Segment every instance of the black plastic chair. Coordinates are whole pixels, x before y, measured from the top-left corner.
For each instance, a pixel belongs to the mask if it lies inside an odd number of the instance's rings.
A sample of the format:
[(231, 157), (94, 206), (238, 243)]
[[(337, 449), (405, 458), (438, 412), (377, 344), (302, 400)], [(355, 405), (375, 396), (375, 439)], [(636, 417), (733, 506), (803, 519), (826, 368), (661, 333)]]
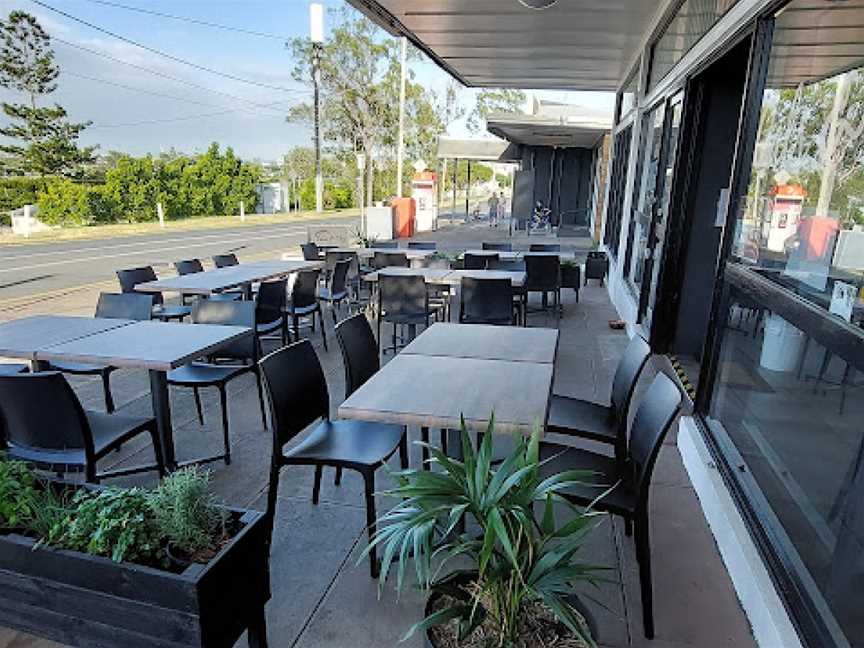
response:
[(178, 274), (182, 276), (203, 272), (204, 268), (200, 259), (189, 259), (187, 260), (178, 261), (174, 263), (175, 268)]
[(226, 253), (212, 256), (212, 260), (215, 267), (218, 268), (229, 267), (239, 265), (238, 257), (233, 253)]
[[(8, 457), (33, 464), (39, 468), (58, 473), (83, 471), (87, 482), (98, 483), (100, 479), (121, 476), (156, 469), (161, 477), (165, 472), (159, 436), (155, 419), (85, 411), (64, 376), (59, 371), (0, 376), (0, 423), (2, 427), (2, 442)], [(155, 457), (155, 464), (97, 473), (97, 462), (122, 445), (141, 434), (150, 434)]]
[[(143, 267), (120, 270), (116, 272), (122, 293), (135, 293), (135, 285), (159, 280), (151, 266)], [(150, 293), (153, 298), (152, 317), (167, 321), (175, 319), (180, 320), (191, 314), (191, 307), (184, 305), (165, 305), (163, 295), (158, 293)]]
[(461, 281), (459, 322), (471, 324), (510, 325), (515, 324), (515, 316), (512, 283), (511, 279), (480, 279), (469, 277), (463, 277)]
[(505, 251), (512, 251), (512, 243), (505, 243), (483, 242), (482, 245), (482, 250)]
[(406, 253), (402, 252), (393, 253), (389, 252), (380, 252), (376, 251), (373, 256), (372, 261), (372, 269), (377, 270), (387, 267), (411, 267)]
[(506, 259), (494, 258), (487, 263), (487, 270), (495, 270), (517, 272), (521, 271), (522, 272), (526, 271), (526, 265), (524, 260), (512, 259)]
[(0, 376), (4, 376), (13, 375), (26, 372), (29, 370), (28, 366), (24, 364), (12, 363), (4, 363), (0, 365)]
[(529, 252), (561, 252), (561, 244), (536, 244), (530, 244), (529, 248)]
[(630, 341), (623, 354), (615, 372), (611, 392), (610, 405), (554, 394), (551, 399), (546, 431), (575, 436), (599, 442), (613, 446), (617, 460), (622, 461), (626, 457), (627, 437), (627, 426), (629, 409), (638, 380), (651, 355), (650, 345), (639, 335), (635, 335)]
[(301, 248), (304, 260), (309, 261), (316, 261), (321, 260), (321, 254), (317, 244), (310, 242), (301, 245)]
[[(153, 303), (153, 299), (151, 295), (144, 293), (132, 293), (122, 294), (100, 293), (95, 312), (95, 318), (112, 318), (145, 321), (150, 319)], [(82, 363), (66, 362), (59, 359), (50, 363), (49, 369), (73, 375), (99, 375), (102, 381), (104, 398), (106, 410), (109, 414), (115, 412), (115, 405), (110, 386), (110, 376), (117, 367)]]
[(437, 243), (433, 241), (428, 242), (426, 241), (412, 241), (408, 243), (408, 249), (421, 250), (437, 250)]
[[(415, 335), (417, 325), (429, 326), (431, 313), (425, 281), (423, 275), (394, 275), (380, 274), (378, 280), (378, 305), (377, 334), (379, 354), (382, 350), (382, 322), (389, 322), (393, 325), (392, 350), (395, 352)], [(409, 336), (400, 335), (397, 327), (408, 327)], [(392, 349), (383, 349), (385, 352)]]
[(335, 326), (337, 322), (337, 316), (336, 311), (344, 301), (349, 298), (349, 293), (347, 287), (347, 277), (351, 264), (351, 260), (346, 259), (337, 262), (331, 275), (327, 286), (319, 288), (318, 296), (321, 301), (325, 301), (330, 305), (332, 318)]
[(239, 376), (250, 372), (255, 374), (258, 391), (263, 427), (267, 429), (264, 401), (258, 361), (260, 355), (258, 339), (255, 333), (256, 305), (251, 302), (214, 302), (205, 300), (196, 302), (192, 315), (193, 324), (203, 324), (241, 326), (251, 329), (249, 334), (220, 347), (211, 354), (211, 360), (241, 360), (244, 364), (223, 364), (213, 361), (198, 361), (190, 363), (168, 372), (167, 378), (170, 385), (192, 388), (199, 420), (203, 426), (204, 421), (199, 389), (206, 387), (215, 387), (219, 390), (224, 446), (224, 453), (206, 458), (195, 463), (223, 459), (226, 465), (230, 465), (230, 446), (227, 398), (227, 383)]
[(497, 254), (487, 255), (481, 255), (469, 253), (466, 252), (463, 256), (464, 269), (469, 270), (483, 270), (487, 269), (489, 262), (496, 261), (500, 258)]
[(295, 339), (299, 339), (300, 320), (307, 316), (310, 320), (310, 326), (313, 332), (315, 331), (315, 316), (318, 316), (324, 350), (328, 350), (322, 310), (318, 297), (318, 270), (308, 270), (297, 273), (291, 289), (291, 296), (286, 306), (286, 313), (291, 317)]
[(561, 310), (561, 287), (560, 262), (557, 256), (529, 254), (523, 256), (526, 267), (525, 291), (528, 296), (532, 292), (541, 292), (542, 302), (542, 312), (548, 309), (548, 296), (551, 292), (553, 299), (553, 306), (560, 318)]
[[(315, 466), (315, 485), (313, 489), (313, 504), (319, 501), (321, 476), (324, 466), (358, 471), (363, 477), (368, 532), (370, 540), (374, 537), (376, 521), (375, 492), (375, 473), (399, 448), (403, 467), (407, 469), (407, 449), (403, 427), (351, 420), (329, 420), (330, 400), (326, 380), (314, 349), (308, 340), (302, 340), (266, 356), (260, 363), (269, 400), (273, 433), (273, 447), (268, 491), (267, 512), (271, 533), (275, 517), (280, 470), (285, 466)], [(376, 552), (373, 548), (370, 552), (371, 576), (377, 578), (380, 570)], [(285, 446), (313, 424), (311, 432), (286, 451)]]
[(283, 347), (290, 342), (290, 336), (288, 330), (288, 322), (285, 310), (287, 298), (287, 280), (283, 279), (273, 281), (261, 282), (255, 300), (256, 307), (255, 311), (256, 331), (260, 343), (261, 338), (279, 330)]
[(325, 283), (332, 282), (332, 276), (338, 262), (347, 260), (349, 264), (346, 276), (346, 284), (353, 289), (356, 299), (360, 298), (361, 284), (360, 275), (361, 271), (360, 262), (357, 252), (350, 251), (344, 251), (328, 250), (325, 254), (325, 273), (323, 278)]
[(392, 240), (384, 240), (380, 241), (372, 241), (370, 247), (378, 249), (398, 249), (399, 246), (398, 241)]
[[(593, 509), (622, 517), (627, 531), (635, 530), (636, 553), (640, 576), (644, 635), (651, 640), (654, 636), (653, 601), (649, 531), (650, 526), (648, 502), (650, 483), (657, 456), (664, 438), (680, 410), (682, 397), (677, 385), (664, 374), (658, 374), (653, 380), (637, 410), (632, 426), (627, 461), (623, 464), (608, 456), (566, 446), (542, 442), (540, 450), (541, 461), (550, 460), (541, 467), (542, 476), (550, 476), (566, 470), (585, 470), (594, 473), (592, 479), (558, 493), (579, 506), (586, 506), (594, 502)], [(597, 498), (612, 487), (597, 503)]]

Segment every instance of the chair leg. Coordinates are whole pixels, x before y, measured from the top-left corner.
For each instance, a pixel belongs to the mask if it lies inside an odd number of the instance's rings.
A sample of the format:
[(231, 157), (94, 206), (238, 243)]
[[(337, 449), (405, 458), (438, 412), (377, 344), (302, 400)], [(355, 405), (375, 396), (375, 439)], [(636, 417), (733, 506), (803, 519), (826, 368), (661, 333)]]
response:
[[(319, 307), (317, 312), (321, 329), (322, 342), (325, 352), (328, 351), (327, 340), (326, 335), (323, 314), (323, 310)], [(314, 314), (312, 320), (314, 324)]]
[(639, 565), (641, 594), (643, 613), (643, 626), (645, 638), (654, 639), (653, 598), (653, 593), (651, 567), (651, 559), (649, 535), (649, 524), (647, 515), (638, 517), (635, 521), (635, 539), (637, 559)]
[(265, 407), (264, 396), (261, 374), (256, 365), (255, 373), (260, 409), (263, 429), (268, 430), (267, 424), (266, 409)]
[(341, 467), (337, 467), (334, 482), (335, 486), (340, 486), (341, 484), (343, 473), (343, 468)]
[[(364, 485), (368, 536), (370, 544), (374, 538), (376, 527), (376, 510), (374, 492), (375, 488), (374, 479), (374, 472), (370, 471), (364, 474)], [(379, 575), (379, 567), (376, 550), (373, 546), (369, 554), (370, 562), (370, 574), (373, 579), (377, 579)]]
[(448, 432), (445, 428), (440, 431), (441, 449), (444, 454), (449, 456), (448, 453)]
[(296, 314), (292, 314), (292, 323), (294, 332), (294, 336), (295, 340), (300, 340), (299, 331), (299, 318)]
[(315, 476), (314, 480), (312, 500), (313, 504), (317, 505), (319, 501), (320, 493), (321, 480), (323, 471), (323, 467), (320, 465), (315, 466)]
[(203, 409), (202, 406), (199, 390), (197, 387), (193, 387), (193, 393), (197, 412), (199, 423), (200, 425), (204, 425)]
[[(336, 309), (337, 307), (337, 303), (335, 302), (331, 302), (331, 314), (334, 326), (334, 327), (338, 324), (337, 317)], [(322, 326), (322, 331), (323, 329), (323, 324)]]
[(227, 393), (227, 389), (225, 385), (219, 385), (220, 402), (222, 417), (223, 436), (224, 450), (225, 454), (224, 459), (225, 465), (231, 465), (230, 453), (229, 424), (228, 416)]
[(103, 388), (104, 399), (107, 413), (114, 413), (115, 409), (115, 405), (110, 387), (110, 370), (103, 370), (101, 373)]
[(380, 315), (376, 317), (377, 323), (377, 335), (378, 351), (379, 359), (381, 354), (381, 332), (382, 334), (381, 327), (381, 320)]
[(407, 425), (403, 430), (403, 434), (400, 440), (399, 446), (400, 464), (402, 470), (407, 470), (409, 467), (409, 457), (407, 441), (408, 430), (407, 432)]
[[(428, 470), (429, 466), (428, 462), (429, 462), (430, 455), (428, 447), (425, 445), (422, 448), (422, 468)], [(428, 444), (430, 440), (429, 437), (429, 427), (421, 427), (421, 439), (423, 443)]]

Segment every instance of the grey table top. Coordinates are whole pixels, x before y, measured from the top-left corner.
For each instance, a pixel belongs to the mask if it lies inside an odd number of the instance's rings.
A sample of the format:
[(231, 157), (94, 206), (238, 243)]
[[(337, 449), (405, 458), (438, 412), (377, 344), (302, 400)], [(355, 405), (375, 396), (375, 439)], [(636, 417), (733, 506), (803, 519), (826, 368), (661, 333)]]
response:
[(345, 253), (357, 253), (359, 258), (369, 258), (373, 257), (375, 252), (392, 253), (404, 253), (410, 259), (424, 259), (435, 254), (435, 250), (410, 249), (406, 248), (349, 248), (342, 247), (338, 248), (334, 248), (330, 251)]
[(304, 270), (323, 268), (323, 261), (287, 260), (272, 260), (247, 263), (210, 270), (138, 284), (135, 289), (142, 292), (176, 292), (186, 294), (208, 295), (249, 283), (266, 280)]
[(493, 411), (498, 433), (530, 433), (535, 424), (545, 425), (553, 380), (553, 365), (549, 363), (516, 362), (408, 354), (402, 353), (392, 360), (347, 399), (338, 409), (338, 415), (343, 418), (447, 429), (458, 429), (463, 415), (469, 430), (484, 430)]
[(478, 256), (493, 256), (497, 255), (501, 260), (515, 260), (519, 259), (521, 253), (517, 251), (493, 250), (471, 249), (465, 251), (461, 257), (464, 257), (464, 254), (470, 254)]
[(104, 331), (133, 324), (133, 320), (51, 315), (38, 315), (0, 323), (0, 356), (34, 360), (38, 351), (47, 347)]
[(423, 276), (426, 283), (446, 284), (446, 278), (452, 271), (448, 269), (430, 268), (409, 268), (394, 266), (389, 266), (378, 271), (371, 272), (363, 276), (363, 280), (371, 282), (377, 282), (380, 275), (384, 274), (392, 276)]
[(251, 333), (251, 329), (235, 326), (172, 323), (145, 321), (107, 330), (84, 337), (40, 348), (36, 355), (38, 360), (60, 360), (121, 367), (133, 367), (161, 371), (168, 371), (202, 356), (229, 342)]
[(559, 334), (557, 329), (448, 323), (440, 322), (432, 325), (408, 345), (401, 353), (430, 356), (441, 356), (549, 364), (554, 363), (557, 349)]
[(514, 286), (518, 287), (524, 285), (526, 278), (526, 273), (523, 271), (481, 270), (452, 270), (443, 280), (450, 285), (460, 285), (462, 277), (468, 277), (480, 279), (505, 279), (509, 278)]

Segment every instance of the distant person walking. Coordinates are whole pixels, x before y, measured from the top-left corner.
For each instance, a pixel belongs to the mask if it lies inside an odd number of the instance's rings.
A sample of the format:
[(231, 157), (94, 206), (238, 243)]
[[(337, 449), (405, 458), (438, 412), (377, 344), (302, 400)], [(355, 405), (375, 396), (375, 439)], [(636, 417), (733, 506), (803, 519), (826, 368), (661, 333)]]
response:
[(492, 196), (488, 199), (488, 210), (489, 216), (490, 226), (497, 226), (498, 213), (499, 207), (499, 198), (497, 192), (493, 192)]

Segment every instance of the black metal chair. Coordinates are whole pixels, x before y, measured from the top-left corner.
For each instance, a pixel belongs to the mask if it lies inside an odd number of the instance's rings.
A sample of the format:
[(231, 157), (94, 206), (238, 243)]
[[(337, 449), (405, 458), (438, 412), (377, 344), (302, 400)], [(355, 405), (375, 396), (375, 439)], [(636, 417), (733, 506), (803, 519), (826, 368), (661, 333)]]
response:
[(320, 250), (317, 245), (313, 242), (309, 242), (301, 245), (302, 253), (305, 261), (317, 261), (322, 259)]
[(627, 461), (623, 464), (608, 456), (566, 446), (541, 442), (540, 461), (549, 460), (541, 466), (541, 474), (550, 476), (565, 470), (585, 470), (594, 473), (591, 480), (558, 493), (579, 506), (587, 506), (593, 502), (593, 509), (622, 517), (627, 531), (635, 530), (636, 553), (640, 576), (644, 635), (651, 640), (654, 636), (653, 602), (649, 529), (650, 524), (648, 503), (650, 483), (657, 456), (664, 438), (680, 410), (682, 395), (676, 384), (664, 374), (658, 374), (653, 380), (637, 410), (632, 425)]
[(373, 256), (372, 261), (372, 269), (377, 270), (387, 267), (411, 267), (406, 253), (402, 252), (398, 252), (394, 253), (390, 252), (382, 252), (376, 251)]
[(370, 247), (378, 249), (398, 249), (399, 247), (398, 241), (394, 240), (383, 240), (379, 241), (372, 241)]
[(513, 298), (512, 280), (508, 279), (480, 279), (469, 277), (463, 277), (461, 281), (459, 322), (473, 324), (511, 325), (515, 323), (516, 314)]
[[(381, 274), (378, 279), (378, 309), (377, 328), (378, 350), (382, 352), (382, 322), (390, 322), (393, 327), (392, 341), (394, 353), (415, 335), (417, 325), (429, 326), (431, 313), (428, 295), (424, 277), (420, 275), (393, 275)], [(408, 336), (401, 335), (396, 327), (408, 327)], [(384, 352), (391, 349), (383, 349)]]
[[(190, 363), (168, 372), (167, 378), (169, 385), (192, 388), (199, 420), (203, 426), (204, 421), (199, 389), (206, 387), (215, 387), (219, 390), (224, 446), (224, 454), (211, 456), (200, 461), (212, 461), (223, 459), (226, 465), (230, 465), (230, 446), (227, 398), (227, 384), (233, 379), (246, 373), (253, 373), (256, 378), (263, 427), (267, 428), (262, 386), (258, 362), (260, 356), (258, 339), (255, 334), (256, 306), (253, 302), (215, 302), (204, 300), (196, 302), (192, 315), (193, 324), (242, 326), (251, 329), (249, 334), (216, 349), (207, 361), (198, 361)], [(243, 364), (220, 364), (217, 360), (243, 361)]]
[(485, 255), (481, 255), (469, 253), (466, 252), (463, 256), (464, 269), (469, 270), (483, 270), (487, 269), (489, 262), (496, 261), (500, 258), (497, 254)]
[(433, 241), (412, 241), (408, 243), (408, 249), (421, 250), (437, 250), (437, 243)]
[[(159, 436), (155, 419), (85, 411), (64, 376), (59, 371), (0, 376), (0, 421), (3, 445), (8, 457), (31, 463), (39, 468), (58, 473), (83, 471), (87, 482), (98, 483), (100, 479), (121, 476), (156, 469), (161, 477), (165, 472)], [(141, 434), (150, 434), (155, 457), (155, 464), (101, 472), (97, 472), (97, 462), (122, 445)]]
[(226, 253), (212, 256), (212, 262), (216, 268), (221, 268), (239, 265), (238, 257), (233, 253)]
[(322, 310), (318, 297), (318, 270), (308, 270), (297, 273), (293, 284), (291, 288), (290, 299), (286, 305), (286, 313), (291, 317), (294, 335), (295, 339), (299, 340), (300, 320), (305, 317), (309, 317), (311, 330), (315, 332), (315, 316), (318, 316), (324, 350), (328, 350)]
[[(363, 476), (368, 531), (370, 540), (374, 537), (376, 520), (375, 493), (375, 472), (400, 448), (402, 467), (407, 469), (407, 450), (403, 427), (351, 420), (330, 420), (330, 400), (326, 380), (314, 349), (308, 340), (302, 340), (272, 353), (261, 360), (261, 367), (268, 395), (273, 433), (273, 447), (268, 491), (267, 512), (271, 533), (275, 517), (280, 470), (285, 466), (315, 466), (315, 485), (313, 489), (313, 504), (319, 501), (321, 476), (324, 467), (354, 470)], [(377, 578), (380, 569), (375, 549), (370, 551), (371, 577)], [(313, 424), (311, 432), (289, 449), (284, 447)]]
[(283, 347), (290, 342), (290, 336), (288, 330), (288, 322), (285, 310), (287, 299), (287, 280), (282, 279), (273, 281), (261, 282), (255, 300), (256, 307), (255, 311), (256, 333), (260, 341), (266, 335), (279, 331)]
[(529, 252), (561, 252), (561, 244), (540, 244), (536, 243), (534, 244), (530, 244), (529, 248)]
[(650, 345), (639, 335), (635, 335), (630, 341), (619, 362), (613, 380), (609, 405), (560, 395), (552, 393), (546, 431), (575, 436), (614, 446), (617, 460), (622, 461), (626, 457), (627, 437), (627, 426), (629, 409), (638, 380), (651, 355)]
[(531, 292), (541, 292), (542, 304), (541, 311), (546, 311), (548, 307), (548, 296), (551, 292), (553, 299), (553, 306), (560, 318), (561, 310), (561, 287), (560, 264), (559, 257), (552, 255), (524, 254), (526, 270), (525, 293), (530, 296)]
[[(135, 293), (135, 285), (159, 280), (157, 276), (150, 265), (137, 268), (120, 270), (116, 272), (122, 293)], [(157, 292), (150, 293), (153, 297), (152, 317), (166, 321), (175, 319), (181, 320), (191, 314), (191, 307), (184, 305), (165, 305), (163, 295)]]
[(337, 316), (336, 311), (344, 301), (349, 298), (349, 292), (347, 288), (347, 277), (351, 264), (351, 260), (347, 259), (337, 262), (331, 275), (327, 286), (319, 288), (318, 296), (320, 300), (326, 302), (330, 305), (332, 318), (335, 326), (337, 322)]
[(482, 242), (482, 250), (505, 251), (512, 251), (512, 243), (504, 243), (486, 242)]
[[(153, 303), (153, 299), (151, 295), (144, 293), (132, 293), (122, 294), (100, 293), (95, 312), (95, 318), (112, 318), (145, 321), (150, 319)], [(106, 410), (109, 414), (115, 412), (115, 405), (110, 387), (110, 375), (117, 367), (82, 363), (66, 362), (61, 360), (57, 360), (50, 363), (49, 370), (59, 371), (67, 374), (78, 375), (99, 375), (102, 381), (104, 398)]]
[(26, 372), (29, 370), (28, 366), (24, 364), (14, 363), (4, 363), (0, 365), (0, 376), (4, 376), (13, 375)]

